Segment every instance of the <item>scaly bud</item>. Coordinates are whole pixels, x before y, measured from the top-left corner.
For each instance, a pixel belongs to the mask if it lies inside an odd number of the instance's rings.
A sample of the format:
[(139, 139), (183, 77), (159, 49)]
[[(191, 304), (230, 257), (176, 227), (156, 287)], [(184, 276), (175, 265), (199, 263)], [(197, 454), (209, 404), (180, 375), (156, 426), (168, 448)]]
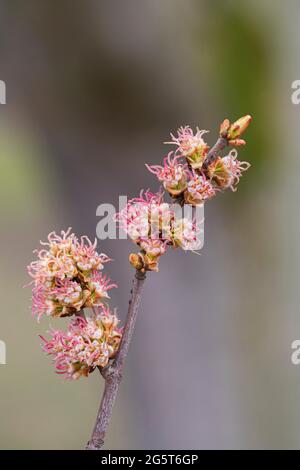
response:
[(131, 253), (129, 256), (129, 261), (133, 267), (137, 270), (142, 270), (144, 266), (143, 258), (141, 254), (139, 253)]
[(146, 255), (143, 255), (144, 265), (144, 270), (147, 271), (153, 271), (158, 272), (159, 270), (158, 266), (159, 256), (152, 256), (148, 254), (144, 254)]
[(235, 139), (233, 140), (229, 140), (228, 143), (229, 145), (237, 147), (242, 146), (246, 144), (246, 141), (241, 139)]
[(227, 139), (229, 140), (233, 140), (239, 138), (245, 131), (253, 118), (249, 115), (247, 115), (242, 117), (233, 123), (230, 127), (227, 133)]
[(226, 138), (228, 130), (229, 130), (230, 126), (230, 121), (227, 119), (226, 119), (221, 123), (220, 128), (220, 136)]
[(131, 253), (129, 257), (129, 260), (132, 266), (137, 270), (142, 272), (151, 271), (158, 271), (158, 262), (159, 256), (153, 256), (149, 254), (145, 253)]

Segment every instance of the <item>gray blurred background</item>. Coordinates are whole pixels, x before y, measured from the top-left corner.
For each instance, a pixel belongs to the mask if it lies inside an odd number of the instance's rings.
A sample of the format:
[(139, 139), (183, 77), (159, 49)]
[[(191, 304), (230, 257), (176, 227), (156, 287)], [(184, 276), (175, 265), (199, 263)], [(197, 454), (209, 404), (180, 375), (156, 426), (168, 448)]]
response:
[[(201, 256), (175, 251), (162, 260), (160, 273), (148, 275), (137, 326), (105, 448), (126, 449), (300, 448), (300, 369), (290, 363), (291, 341), (300, 338), (299, 285), (300, 263), (298, 206), (300, 161), (298, 157), (300, 109), (291, 103), (291, 82), (300, 78), (300, 3), (296, 0), (209, 1), (205, 0), (63, 0), (56, 2), (41, 0), (0, 0), (0, 78), (7, 84), (7, 104), (0, 106), (1, 299), (0, 338), (7, 344), (7, 365), (0, 365), (1, 396), (0, 407), (0, 448), (5, 449), (82, 449), (91, 433), (104, 382), (98, 374), (70, 383), (55, 374), (49, 358), (41, 351), (37, 334), (48, 330), (47, 318), (38, 325), (30, 313), (30, 290), (21, 287), (29, 281), (25, 270), (40, 239), (45, 239), (48, 232), (73, 226), (74, 231), (94, 237), (97, 223), (96, 208), (102, 202), (117, 204), (119, 194), (137, 195), (141, 188), (157, 188), (157, 181), (145, 168), (144, 163), (159, 163), (166, 150), (162, 143), (179, 125), (189, 125), (211, 130), (207, 141), (214, 143), (221, 120), (250, 113), (254, 119), (246, 135), (248, 146), (240, 150), (241, 159), (251, 161), (252, 167), (241, 182), (237, 194), (224, 193), (206, 206), (205, 241)], [(125, 319), (132, 274), (127, 255), (134, 248), (130, 241), (102, 241), (99, 248), (115, 260), (107, 269), (120, 288), (113, 291), (111, 305), (117, 307), (120, 318)], [(52, 325), (58, 327), (66, 322), (53, 319)]]

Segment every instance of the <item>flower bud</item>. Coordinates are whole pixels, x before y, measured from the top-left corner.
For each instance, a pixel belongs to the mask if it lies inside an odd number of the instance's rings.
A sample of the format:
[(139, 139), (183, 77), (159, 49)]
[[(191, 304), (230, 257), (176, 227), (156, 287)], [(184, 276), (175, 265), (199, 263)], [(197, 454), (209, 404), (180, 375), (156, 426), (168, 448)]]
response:
[(237, 147), (242, 146), (246, 144), (246, 141), (242, 139), (236, 139), (232, 140), (229, 140), (228, 143), (230, 146), (234, 146)]
[(152, 256), (149, 254), (145, 254), (144, 256), (143, 254), (144, 265), (144, 269), (147, 271), (153, 271), (157, 272), (159, 271), (158, 264), (159, 256)]
[(230, 127), (230, 121), (227, 119), (226, 119), (221, 123), (220, 128), (220, 136), (222, 137), (226, 137), (227, 135), (227, 133)]
[(138, 270), (140, 270), (142, 269), (144, 265), (142, 256), (139, 254), (135, 253), (131, 253), (129, 256), (129, 261), (134, 268)]
[(227, 139), (230, 140), (234, 140), (240, 137), (245, 131), (249, 125), (252, 119), (251, 115), (247, 115), (242, 117), (233, 123), (230, 127), (227, 133)]

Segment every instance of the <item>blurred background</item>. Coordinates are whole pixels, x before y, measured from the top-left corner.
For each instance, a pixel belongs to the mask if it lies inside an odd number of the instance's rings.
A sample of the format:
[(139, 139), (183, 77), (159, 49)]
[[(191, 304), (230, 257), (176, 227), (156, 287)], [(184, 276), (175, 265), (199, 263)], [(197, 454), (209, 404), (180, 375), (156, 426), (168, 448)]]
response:
[[(205, 210), (205, 243), (200, 256), (176, 251), (162, 259), (160, 273), (148, 275), (136, 329), (106, 443), (106, 449), (193, 449), (300, 448), (300, 366), (291, 365), (291, 341), (300, 338), (299, 285), (300, 263), (298, 206), (300, 161), (298, 157), (300, 108), (291, 103), (291, 82), (300, 78), (300, 3), (296, 0), (209, 1), (205, 0), (62, 0), (58, 3), (44, 0), (0, 0), (0, 79), (7, 83), (7, 104), (0, 107), (1, 298), (0, 338), (7, 343), (7, 365), (0, 365), (1, 396), (0, 448), (5, 449), (82, 449), (90, 436), (104, 383), (98, 373), (71, 383), (56, 375), (50, 360), (40, 349), (38, 335), (49, 328), (47, 319), (38, 324), (30, 315), (30, 290), (21, 287), (28, 282), (26, 266), (33, 258), (32, 251), (50, 231), (72, 227), (76, 233), (96, 237), (96, 207), (103, 202), (117, 204), (119, 195), (135, 196), (142, 188), (157, 188), (157, 181), (145, 168), (144, 163), (159, 163), (166, 150), (162, 143), (182, 124), (211, 130), (207, 140), (211, 145), (216, 140), (219, 124), (226, 116), (233, 120), (247, 113), (254, 117), (246, 136), (248, 145), (240, 150), (240, 158), (253, 164), (235, 194), (229, 192), (208, 203)], [(113, 291), (111, 305), (117, 307), (121, 319), (125, 318), (133, 273), (127, 260), (133, 247), (130, 241), (104, 240), (98, 247), (115, 260), (106, 269), (120, 287)], [(65, 321), (52, 320), (52, 326), (60, 326)]]

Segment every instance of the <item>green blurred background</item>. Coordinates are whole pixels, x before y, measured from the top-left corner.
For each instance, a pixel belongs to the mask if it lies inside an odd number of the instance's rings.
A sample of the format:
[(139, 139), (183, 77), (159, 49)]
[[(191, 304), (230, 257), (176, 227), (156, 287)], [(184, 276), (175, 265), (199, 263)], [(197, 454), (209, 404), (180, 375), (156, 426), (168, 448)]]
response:
[[(91, 433), (103, 385), (98, 373), (72, 383), (56, 375), (48, 357), (40, 351), (38, 335), (48, 329), (47, 319), (38, 324), (30, 315), (30, 291), (21, 287), (29, 281), (25, 270), (39, 241), (51, 231), (73, 227), (74, 231), (94, 237), (97, 223), (96, 208), (102, 202), (117, 204), (119, 194), (136, 195), (142, 187), (156, 188), (156, 182), (143, 163), (158, 163), (166, 150), (161, 143), (180, 125), (188, 125), (212, 130), (207, 139), (213, 144), (221, 120), (251, 114), (254, 119), (247, 133), (248, 147), (240, 149), (240, 157), (253, 165), (241, 182), (237, 193), (224, 193), (206, 206), (205, 242), (201, 257), (177, 252), (163, 259), (160, 273), (149, 275), (135, 335), (105, 448), (185, 449), (200, 448), (300, 448), (300, 366), (291, 365), (291, 341), (300, 338), (299, 287), (300, 262), (298, 209), (300, 160), (298, 156), (300, 109), (291, 103), (291, 82), (300, 78), (300, 3), (296, 0), (209, 1), (205, 0), (63, 0), (56, 2), (41, 0), (0, 0), (0, 78), (7, 83), (7, 104), (0, 106), (1, 299), (0, 338), (7, 343), (7, 365), (0, 365), (1, 398), (0, 407), (0, 448), (5, 449), (82, 449)], [(116, 260), (107, 269), (120, 288), (111, 296), (121, 318), (125, 318), (132, 274), (126, 258), (133, 245), (128, 241), (102, 241), (99, 248)], [(53, 327), (66, 322), (52, 320)]]

